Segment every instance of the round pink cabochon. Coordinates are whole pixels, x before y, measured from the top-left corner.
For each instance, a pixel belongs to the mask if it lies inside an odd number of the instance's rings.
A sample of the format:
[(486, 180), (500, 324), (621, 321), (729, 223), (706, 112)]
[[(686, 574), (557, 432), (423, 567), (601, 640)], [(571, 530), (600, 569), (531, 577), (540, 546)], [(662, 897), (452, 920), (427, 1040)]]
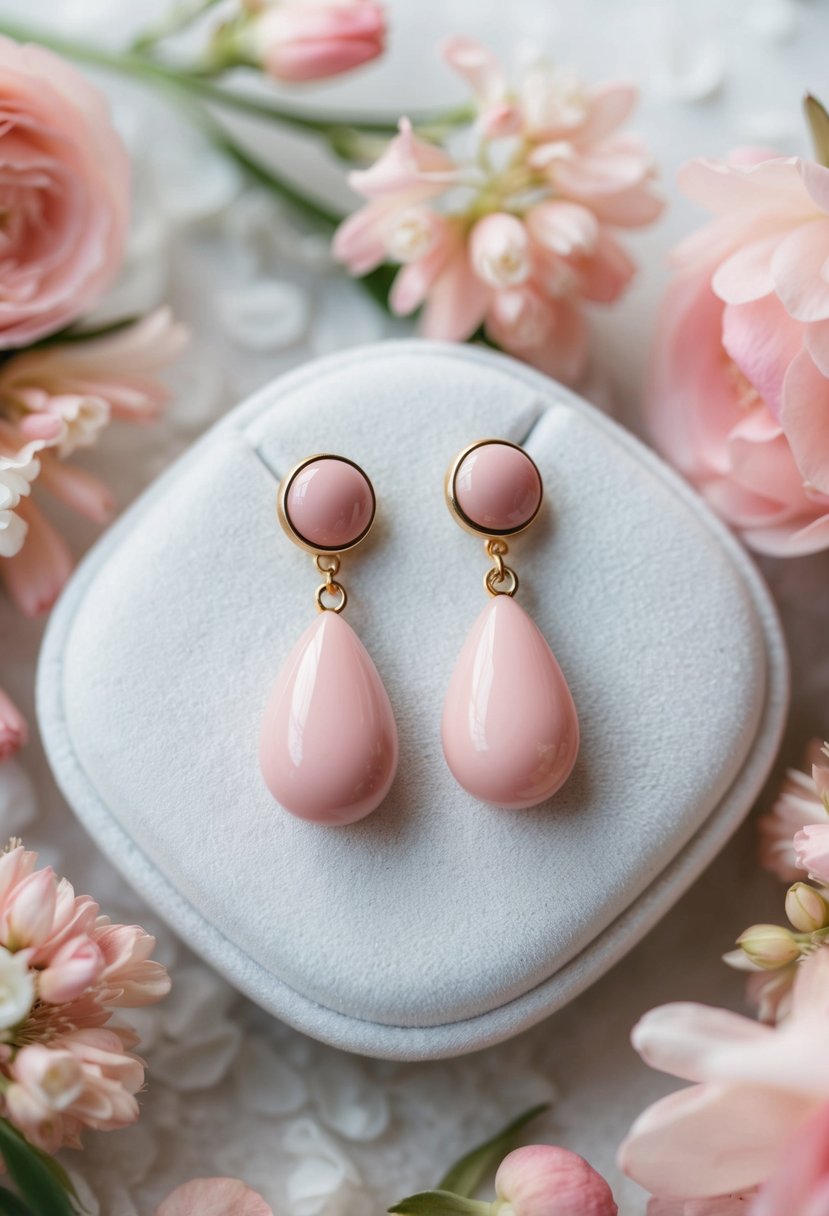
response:
[(332, 456), (324, 456), (304, 466), (291, 482), (285, 501), (285, 512), (292, 529), (310, 546), (335, 551), (353, 544), (365, 533), (371, 523), (374, 511), (374, 498), (368, 478), (358, 467), (343, 459)]
[(454, 496), (461, 510), (470, 522), (482, 530), (500, 533), (520, 529), (532, 519), (539, 507), (542, 495), (541, 479), (533, 461), (522, 449), (500, 441), (491, 441), (476, 448), (463, 458), (455, 474), (454, 485)]

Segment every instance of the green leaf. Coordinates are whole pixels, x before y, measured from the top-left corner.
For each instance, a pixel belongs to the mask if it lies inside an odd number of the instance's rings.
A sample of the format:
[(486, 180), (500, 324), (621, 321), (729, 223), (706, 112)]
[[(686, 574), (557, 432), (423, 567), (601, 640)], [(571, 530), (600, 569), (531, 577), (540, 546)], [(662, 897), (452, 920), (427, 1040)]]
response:
[(542, 1113), (549, 1109), (549, 1104), (541, 1104), (531, 1108), (518, 1116), (492, 1138), (472, 1150), (455, 1164), (450, 1169), (438, 1184), (439, 1190), (456, 1193), (461, 1196), (471, 1196), (478, 1188), (485, 1177), (500, 1161), (507, 1152), (518, 1132)]
[(34, 1216), (31, 1209), (16, 1195), (4, 1188), (0, 1188), (0, 1216)]
[(825, 166), (829, 166), (829, 115), (820, 101), (810, 94), (807, 94), (804, 99), (804, 109), (811, 132), (816, 161)]
[(56, 1176), (53, 1163), (45, 1164), (44, 1155), (30, 1145), (7, 1121), (0, 1119), (0, 1153), (4, 1160), (10, 1177), (15, 1182), (23, 1197), (40, 1216), (76, 1216), (75, 1209), (65, 1188)]
[(395, 1206), (388, 1209), (390, 1213), (400, 1214), (400, 1216), (486, 1216), (492, 1205), (463, 1197), (443, 1190), (418, 1193), (403, 1200)]

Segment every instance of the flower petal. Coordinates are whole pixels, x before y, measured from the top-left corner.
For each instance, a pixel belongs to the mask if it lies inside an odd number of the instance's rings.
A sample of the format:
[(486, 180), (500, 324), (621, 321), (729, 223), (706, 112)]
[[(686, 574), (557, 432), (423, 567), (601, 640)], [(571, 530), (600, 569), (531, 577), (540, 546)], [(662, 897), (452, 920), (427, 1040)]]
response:
[(799, 225), (780, 242), (772, 258), (771, 271), (774, 287), (787, 310), (797, 320), (811, 322), (829, 319), (829, 280), (826, 276), (826, 267), (829, 262), (829, 217), (822, 217)]
[(787, 371), (783, 387), (783, 402), (781, 419), (798, 468), (803, 478), (816, 487), (821, 493), (829, 495), (829, 380), (822, 375), (808, 352), (803, 350), (793, 361)]
[(635, 1026), (631, 1036), (633, 1045), (649, 1066), (690, 1081), (713, 1079), (709, 1067), (709, 1057), (726, 1046), (758, 1040), (768, 1044), (773, 1031), (740, 1014), (699, 1004), (687, 1002), (669, 1004), (649, 1011)]

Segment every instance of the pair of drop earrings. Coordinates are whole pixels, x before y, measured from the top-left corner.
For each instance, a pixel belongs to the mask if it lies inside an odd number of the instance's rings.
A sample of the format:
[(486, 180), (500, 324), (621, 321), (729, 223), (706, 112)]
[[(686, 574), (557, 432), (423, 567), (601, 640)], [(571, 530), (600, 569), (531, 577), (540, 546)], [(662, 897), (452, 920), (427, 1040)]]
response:
[[(390, 788), (398, 763), (398, 732), (387, 692), (367, 650), (340, 614), (347, 604), (347, 592), (338, 579), (342, 554), (365, 540), (375, 516), (376, 500), (370, 480), (357, 464), (341, 456), (317, 455), (300, 462), (281, 482), (278, 494), (278, 518), (292, 541), (313, 555), (324, 581), (315, 592), (319, 615), (300, 638), (281, 669), (265, 712), (260, 742), (260, 766), (273, 797), (291, 814), (320, 824), (341, 825), (357, 821), (377, 809)], [(462, 528), (484, 538), (486, 553), (493, 563), (483, 580), (490, 599), (467, 637), (447, 690), (442, 721), (442, 742), (446, 762), (459, 784), (477, 800), (507, 808), (527, 808), (541, 803), (561, 787), (573, 769), (579, 746), (579, 726), (572, 696), (554, 655), (538, 627), (514, 600), (519, 578), (505, 562), (508, 538), (528, 528), (540, 511), (543, 489), (538, 467), (521, 447), (501, 439), (484, 439), (462, 450), (452, 463), (446, 478), (446, 501)]]

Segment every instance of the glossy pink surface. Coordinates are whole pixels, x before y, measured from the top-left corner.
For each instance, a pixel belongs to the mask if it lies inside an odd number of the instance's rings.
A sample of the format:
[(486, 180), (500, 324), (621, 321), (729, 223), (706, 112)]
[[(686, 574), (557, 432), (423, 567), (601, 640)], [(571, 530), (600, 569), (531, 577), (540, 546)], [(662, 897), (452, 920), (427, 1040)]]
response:
[(286, 513), (293, 528), (309, 545), (331, 550), (346, 547), (358, 539), (372, 521), (373, 499), (370, 485), (364, 474), (352, 464), (334, 457), (324, 457), (304, 467), (291, 483), (286, 499)]
[(456, 501), (469, 520), (480, 528), (501, 532), (522, 527), (530, 521), (540, 505), (543, 488), (538, 472), (530, 458), (521, 449), (493, 441), (476, 448), (464, 458), (455, 475), (454, 489)]
[(442, 741), (447, 764), (460, 785), (476, 798), (506, 808), (528, 808), (546, 800), (562, 786), (573, 768), (579, 748), (579, 728), (575, 705), (561, 670), (541, 631), (515, 600), (504, 594), (493, 598), (478, 617), (463, 647), (447, 690), (442, 723)]
[(380, 804), (392, 784), (398, 761), (398, 734), (388, 695), (370, 655), (346, 621), (332, 610), (320, 613), (299, 640), (280, 671), (265, 712), (260, 742), (260, 765), (265, 782), (276, 800), (295, 816), (321, 824), (336, 825), (349, 824), (369, 814)]

